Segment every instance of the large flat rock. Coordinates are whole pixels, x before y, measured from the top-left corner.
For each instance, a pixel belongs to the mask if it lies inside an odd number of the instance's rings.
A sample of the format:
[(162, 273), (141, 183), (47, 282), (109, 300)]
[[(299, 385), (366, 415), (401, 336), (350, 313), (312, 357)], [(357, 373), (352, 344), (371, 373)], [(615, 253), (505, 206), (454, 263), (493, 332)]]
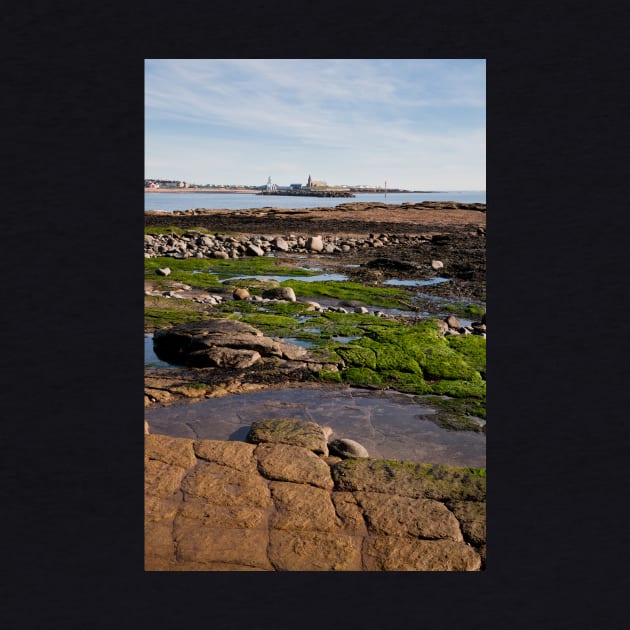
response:
[(271, 440), (253, 443), (187, 439), (145, 434), (145, 571), (478, 571), (485, 562), (485, 485), (471, 484), (468, 469), (442, 468), (404, 463), (397, 485), (383, 482), (383, 471), (391, 470), (391, 463), (381, 460), (347, 460), (330, 465), (308, 448)]

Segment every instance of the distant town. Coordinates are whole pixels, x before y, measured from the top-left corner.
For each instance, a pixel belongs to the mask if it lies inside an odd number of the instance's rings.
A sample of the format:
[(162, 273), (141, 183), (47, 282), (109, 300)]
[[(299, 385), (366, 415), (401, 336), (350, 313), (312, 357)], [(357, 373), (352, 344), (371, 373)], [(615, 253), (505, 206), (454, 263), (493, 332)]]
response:
[(436, 192), (434, 191), (412, 191), (404, 189), (388, 188), (385, 182), (383, 186), (358, 185), (352, 186), (338, 186), (330, 185), (325, 181), (312, 179), (309, 174), (306, 184), (292, 183), (288, 185), (275, 184), (269, 176), (266, 184), (259, 185), (227, 184), (198, 184), (179, 180), (155, 179), (144, 179), (144, 192), (244, 192), (273, 194), (294, 191), (301, 191), (350, 193), (359, 192), (399, 192), (403, 193), (418, 192)]

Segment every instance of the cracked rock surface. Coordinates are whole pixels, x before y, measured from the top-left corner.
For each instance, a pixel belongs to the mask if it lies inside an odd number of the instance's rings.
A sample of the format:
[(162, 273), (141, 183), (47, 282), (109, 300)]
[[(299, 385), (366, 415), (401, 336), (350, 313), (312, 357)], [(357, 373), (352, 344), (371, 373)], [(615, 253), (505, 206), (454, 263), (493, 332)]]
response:
[(400, 462), (395, 460), (349, 459), (339, 461), (314, 452), (320, 445), (304, 446), (266, 439), (254, 443), (188, 439), (145, 434), (145, 571), (479, 571), (485, 567), (485, 478), (472, 474), (470, 469)]

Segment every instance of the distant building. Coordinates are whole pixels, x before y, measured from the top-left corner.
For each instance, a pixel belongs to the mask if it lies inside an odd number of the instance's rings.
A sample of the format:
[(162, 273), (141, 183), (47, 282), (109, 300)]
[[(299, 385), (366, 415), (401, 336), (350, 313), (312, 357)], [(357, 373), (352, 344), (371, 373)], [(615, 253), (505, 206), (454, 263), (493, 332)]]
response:
[(268, 180), (266, 186), (266, 191), (269, 192), (273, 192), (277, 191), (277, 185), (273, 184), (271, 180), (271, 178), (269, 175)]
[(326, 188), (329, 186), (328, 185), (325, 181), (321, 180), (314, 180), (312, 179), (310, 174), (309, 173), (307, 184), (307, 188), (311, 189), (314, 188)]
[(292, 183), (294, 184), (290, 184), (290, 189), (300, 189), (302, 188), (302, 184), (298, 183)]
[(180, 181), (178, 185), (179, 188), (184, 188), (186, 187), (186, 183), (184, 181)]

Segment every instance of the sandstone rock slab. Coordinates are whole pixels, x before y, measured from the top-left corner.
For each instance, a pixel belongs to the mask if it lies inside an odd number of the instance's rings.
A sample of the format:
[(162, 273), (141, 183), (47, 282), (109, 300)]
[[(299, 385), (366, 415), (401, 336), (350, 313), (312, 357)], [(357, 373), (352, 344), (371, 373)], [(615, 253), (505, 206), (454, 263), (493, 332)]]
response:
[(305, 485), (276, 481), (272, 481), (270, 486), (276, 513), (271, 516), (270, 523), (271, 528), (298, 531), (338, 531), (340, 527), (340, 522), (336, 514), (329, 492), (323, 489)]
[(255, 445), (242, 442), (232, 441), (208, 440), (198, 440), (193, 443), (193, 448), (197, 458), (209, 461), (238, 470), (243, 472), (255, 474), (257, 471), (257, 461), (254, 456)]
[(195, 520), (179, 517), (174, 520), (174, 539), (176, 547), (176, 557), (178, 561), (214, 562), (236, 564), (271, 570), (273, 567), (270, 563), (267, 556), (267, 547), (269, 543), (269, 532), (265, 529), (259, 529), (237, 528), (231, 529), (207, 527)]
[(338, 533), (316, 532), (295, 532), (283, 530), (270, 530), (269, 558), (276, 570), (287, 571), (360, 571), (362, 567), (361, 556), (361, 538)]
[(448, 540), (416, 540), (408, 538), (389, 536), (381, 536), (365, 539), (362, 550), (364, 569), (370, 571), (478, 571), (481, 566), (481, 559), (478, 553), (471, 547), (465, 543)]
[(197, 461), (193, 448), (193, 440), (182, 438), (177, 438), (161, 435), (146, 434), (144, 439), (145, 449), (145, 454), (147, 458), (160, 461), (175, 466), (188, 469), (196, 465)]
[(262, 477), (237, 470), (211, 462), (202, 461), (185, 477), (180, 488), (188, 495), (205, 498), (208, 502), (218, 505), (230, 506), (235, 505), (243, 505), (257, 507), (267, 507), (272, 505), (270, 492), (267, 483)]
[(258, 469), (263, 476), (271, 480), (286, 481), (301, 484), (308, 484), (329, 490), (334, 486), (329, 466), (311, 451), (302, 447), (278, 443), (262, 443), (257, 446), (255, 453), (258, 460)]
[(408, 536), (427, 539), (448, 539), (460, 542), (463, 538), (458, 521), (450, 510), (441, 502), (429, 499), (416, 499), (408, 497), (392, 496), (385, 496), (379, 493), (356, 493), (355, 496), (358, 504), (362, 510), (368, 527), (368, 531), (372, 534), (392, 536)]
[(447, 504), (449, 509), (451, 509), (460, 523), (462, 531), (466, 541), (476, 546), (486, 544), (486, 502), (470, 501), (452, 501)]

